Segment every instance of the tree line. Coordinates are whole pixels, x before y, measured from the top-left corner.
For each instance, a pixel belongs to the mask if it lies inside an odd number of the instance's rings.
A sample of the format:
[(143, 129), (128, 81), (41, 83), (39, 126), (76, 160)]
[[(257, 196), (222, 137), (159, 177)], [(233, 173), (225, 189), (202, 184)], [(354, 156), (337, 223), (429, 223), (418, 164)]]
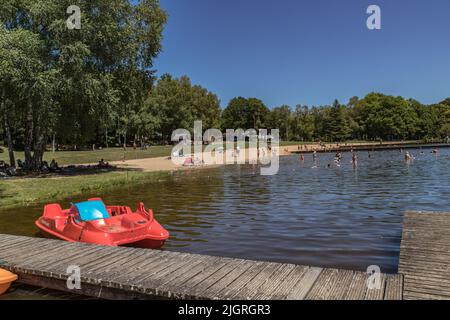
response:
[(193, 84), (187, 76), (176, 78), (167, 74), (157, 78), (153, 69), (153, 61), (161, 51), (162, 32), (168, 16), (160, 7), (158, 0), (143, 0), (131, 2), (127, 0), (77, 0), (83, 16), (81, 30), (69, 30), (66, 25), (66, 9), (73, 0), (4, 0), (0, 4), (0, 137), (8, 148), (11, 164), (15, 165), (14, 150), (24, 150), (26, 162), (31, 170), (38, 170), (45, 151), (52, 142), (74, 149), (95, 145), (106, 147), (135, 143), (142, 144), (170, 144), (172, 131), (179, 128), (192, 128), (195, 120), (203, 120), (203, 128), (238, 129), (279, 128), (282, 140), (309, 141), (342, 141), (352, 139), (369, 140), (430, 139), (447, 137), (450, 133), (450, 99), (427, 106), (415, 100), (374, 93), (369, 94), (361, 99), (353, 96), (346, 105), (336, 101), (328, 106), (282, 106), (270, 108), (257, 98), (235, 97), (222, 110), (218, 96), (201, 86)]
[(347, 104), (341, 104), (337, 99), (330, 105), (309, 107), (305, 105), (298, 105), (294, 107), (284, 105), (270, 109), (260, 100), (252, 98), (246, 99), (241, 97), (233, 99), (224, 110), (222, 114), (222, 123), (224, 127), (265, 128), (280, 128), (280, 138), (289, 141), (317, 141), (338, 142), (348, 140), (419, 140), (446, 139), (450, 134), (450, 98), (435, 104), (425, 105), (414, 99), (406, 99), (402, 97), (386, 95), (379, 93), (369, 93), (364, 98), (352, 97)]

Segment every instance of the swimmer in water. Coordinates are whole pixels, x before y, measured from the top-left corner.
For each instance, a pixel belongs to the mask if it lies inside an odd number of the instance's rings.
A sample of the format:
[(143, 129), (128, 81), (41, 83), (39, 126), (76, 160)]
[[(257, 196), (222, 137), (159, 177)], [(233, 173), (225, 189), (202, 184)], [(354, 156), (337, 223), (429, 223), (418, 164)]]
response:
[(335, 156), (335, 161), (336, 163), (340, 163), (342, 159), (342, 156), (340, 152), (337, 152)]
[(406, 150), (405, 157), (405, 161), (409, 161), (413, 159), (412, 158), (411, 154), (407, 151)]
[(300, 156), (300, 161), (304, 162), (302, 161), (304, 161), (304, 157), (302, 153)]
[(352, 155), (352, 162), (353, 166), (356, 166), (357, 164), (357, 154), (354, 152)]

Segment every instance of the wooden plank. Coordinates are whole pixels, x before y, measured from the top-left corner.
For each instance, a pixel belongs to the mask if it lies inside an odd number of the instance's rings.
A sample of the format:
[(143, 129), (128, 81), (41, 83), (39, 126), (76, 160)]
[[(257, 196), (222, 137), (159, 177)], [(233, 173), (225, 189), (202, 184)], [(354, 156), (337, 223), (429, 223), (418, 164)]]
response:
[(234, 281), (227, 286), (222, 289), (218, 294), (224, 299), (229, 299), (233, 296), (239, 292), (239, 290), (245, 286), (263, 270), (265, 266), (265, 262), (257, 261), (253, 265)]
[(323, 270), (324, 269), (315, 267), (313, 268), (308, 268), (308, 269), (300, 280), (294, 287), (291, 292), (287, 295), (286, 300), (301, 300), (305, 299), (305, 298), (312, 288)]
[[(226, 279), (227, 275), (231, 274), (234, 275), (233, 271), (236, 269), (241, 270), (248, 267), (245, 260), (239, 259), (232, 259), (234, 260), (229, 259), (227, 263), (221, 268), (212, 274), (208, 277), (204, 278), (202, 282), (198, 283), (197, 285), (192, 288), (191, 294), (201, 299), (212, 299), (216, 298), (214, 294), (216, 287), (212, 286), (224, 278)], [(214, 289), (208, 290), (211, 286)], [(234, 280), (235, 278), (231, 279)]]
[(252, 279), (244, 286), (232, 295), (231, 294), (230, 299), (237, 299), (248, 300), (252, 297), (256, 295), (258, 289), (268, 278), (272, 276), (272, 274), (276, 272), (280, 265), (276, 263), (266, 263), (263, 269)]
[(355, 272), (353, 275), (352, 279), (348, 287), (348, 290), (346, 290), (342, 297), (343, 300), (364, 300), (365, 298), (366, 293), (368, 289), (367, 280), (368, 282), (368, 276), (366, 273), (360, 272)]
[(274, 291), (270, 293), (270, 298), (278, 300), (285, 300), (300, 281), (308, 270), (309, 268), (305, 266), (296, 265), (291, 271), (285, 278), (281, 280), (278, 286)]
[(324, 269), (319, 276), (315, 283), (306, 297), (307, 300), (322, 300), (327, 299), (333, 289), (333, 287), (336, 283), (336, 279), (340, 276), (340, 270), (336, 269)]
[(176, 297), (186, 299), (198, 299), (193, 290), (191, 289), (201, 286), (204, 281), (227, 266), (227, 265), (231, 263), (230, 259), (219, 258), (217, 262), (213, 264), (208, 265), (200, 272), (196, 273), (190, 278), (183, 282), (183, 283), (180, 287), (175, 289), (171, 291), (175, 298)]
[(18, 243), (10, 247), (1, 250), (1, 258), (5, 261), (6, 261), (17, 256), (21, 256), (28, 253), (33, 253), (40, 248), (41, 248), (41, 250), (43, 245), (41, 241), (33, 241), (29, 239), (29, 241), (26, 241)]
[(387, 300), (402, 300), (403, 284), (403, 277), (400, 275), (388, 275), (386, 281), (386, 285), (384, 299)]
[(338, 277), (335, 277), (337, 278), (333, 280), (333, 285), (330, 293), (327, 298), (327, 299), (332, 300), (342, 300), (346, 294), (353, 280), (355, 272), (350, 270), (343, 270), (338, 273)]
[[(163, 285), (161, 288), (160, 286), (170, 278), (174, 278), (190, 269), (190, 267), (196, 263), (197, 259), (196, 257), (188, 256), (181, 261), (173, 264), (172, 263), (171, 267), (165, 268), (156, 273), (146, 277), (146, 278), (141, 281), (142, 289), (137, 291), (151, 295), (166, 297), (170, 295), (170, 294)], [(157, 291), (157, 287), (160, 287)]]
[[(450, 234), (448, 231), (450, 228), (450, 214), (444, 213), (406, 212), (404, 220), (404, 229), (402, 235), (399, 268), (400, 274), (404, 275), (402, 284), (403, 288), (403, 298), (408, 299), (450, 299), (450, 280), (448, 275), (450, 274)], [(394, 283), (394, 287), (401, 284)]]
[(61, 247), (52, 245), (47, 243), (39, 246), (38, 248), (32, 247), (27, 247), (27, 250), (19, 250), (14, 254), (12, 256), (6, 257), (7, 261), (11, 261), (10, 265), (14, 266), (19, 264), (22, 268), (26, 268), (29, 265), (35, 267), (38, 261), (44, 261), (47, 263), (50, 261), (58, 261), (55, 259), (51, 259), (48, 257), (55, 253), (59, 253)]
[[(185, 287), (185, 282), (202, 272), (206, 269), (209, 263), (213, 264), (216, 262), (210, 260), (209, 257), (201, 257), (196, 259), (196, 261), (188, 268), (179, 269), (175, 274), (175, 277), (166, 277), (162, 283), (156, 287), (155, 292), (164, 291), (167, 293), (167, 298), (177, 297), (180, 292), (181, 288)], [(218, 261), (221, 258), (215, 257), (213, 259)]]
[(254, 261), (243, 261), (235, 264), (233, 267), (234, 268), (223, 277), (213, 284), (205, 289), (202, 293), (203, 296), (213, 299), (220, 299), (224, 297), (220, 293), (223, 289), (228, 287), (232, 283), (235, 281), (247, 271), (254, 265)]
[(369, 288), (368, 286), (366, 293), (365, 300), (383, 300), (384, 298), (384, 294), (386, 286), (386, 280), (387, 276), (385, 274), (381, 274), (380, 277), (380, 285), (382, 285), (378, 288)]
[(253, 299), (258, 300), (264, 300), (271, 299), (272, 295), (277, 289), (281, 282), (283, 282), (286, 278), (294, 269), (296, 265), (288, 264), (280, 264), (278, 269), (264, 282), (256, 289), (256, 294), (250, 297)]
[[(164, 270), (167, 269), (176, 264), (176, 261), (170, 253), (166, 252), (160, 255), (163, 257), (156, 259), (150, 262), (144, 260), (140, 267), (135, 270), (131, 273), (125, 273), (121, 276), (114, 279), (110, 282), (114, 284), (118, 284), (120, 288), (130, 291), (137, 292), (145, 293), (147, 289), (150, 291), (154, 289), (154, 288), (147, 288), (143, 286), (143, 281), (148, 278), (153, 276), (155, 279), (162, 275)], [(186, 256), (186, 254), (180, 254), (179, 258)]]
[[(142, 276), (142, 275), (146, 268), (151, 268), (155, 267), (164, 261), (164, 257), (168, 256), (167, 252), (157, 252), (157, 254), (153, 255), (144, 254), (136, 259), (134, 259), (126, 264), (126, 267), (119, 269), (114, 268), (110, 274), (106, 277), (102, 279), (109, 285), (130, 286), (132, 285), (130, 280), (134, 277)], [(128, 272), (124, 272), (125, 269)]]

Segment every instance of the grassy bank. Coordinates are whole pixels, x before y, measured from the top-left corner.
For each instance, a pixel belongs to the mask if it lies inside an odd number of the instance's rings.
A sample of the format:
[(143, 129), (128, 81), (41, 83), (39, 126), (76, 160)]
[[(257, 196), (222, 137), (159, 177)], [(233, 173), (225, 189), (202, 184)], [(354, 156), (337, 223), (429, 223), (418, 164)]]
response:
[(41, 203), (58, 201), (70, 196), (74, 196), (93, 192), (100, 193), (129, 184), (137, 185), (167, 177), (172, 173), (168, 172), (145, 172), (121, 171), (119, 172), (111, 172), (98, 174), (80, 175), (67, 177), (27, 178), (0, 180), (0, 209), (24, 206), (31, 203)]

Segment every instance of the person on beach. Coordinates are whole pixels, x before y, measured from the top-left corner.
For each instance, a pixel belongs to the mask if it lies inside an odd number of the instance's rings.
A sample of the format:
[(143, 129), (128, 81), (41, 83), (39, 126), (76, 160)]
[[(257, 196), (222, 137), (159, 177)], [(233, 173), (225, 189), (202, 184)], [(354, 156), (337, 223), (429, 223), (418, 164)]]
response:
[(55, 159), (52, 159), (51, 163), (50, 164), (50, 171), (54, 172), (58, 170), (59, 170), (59, 168), (58, 164)]

